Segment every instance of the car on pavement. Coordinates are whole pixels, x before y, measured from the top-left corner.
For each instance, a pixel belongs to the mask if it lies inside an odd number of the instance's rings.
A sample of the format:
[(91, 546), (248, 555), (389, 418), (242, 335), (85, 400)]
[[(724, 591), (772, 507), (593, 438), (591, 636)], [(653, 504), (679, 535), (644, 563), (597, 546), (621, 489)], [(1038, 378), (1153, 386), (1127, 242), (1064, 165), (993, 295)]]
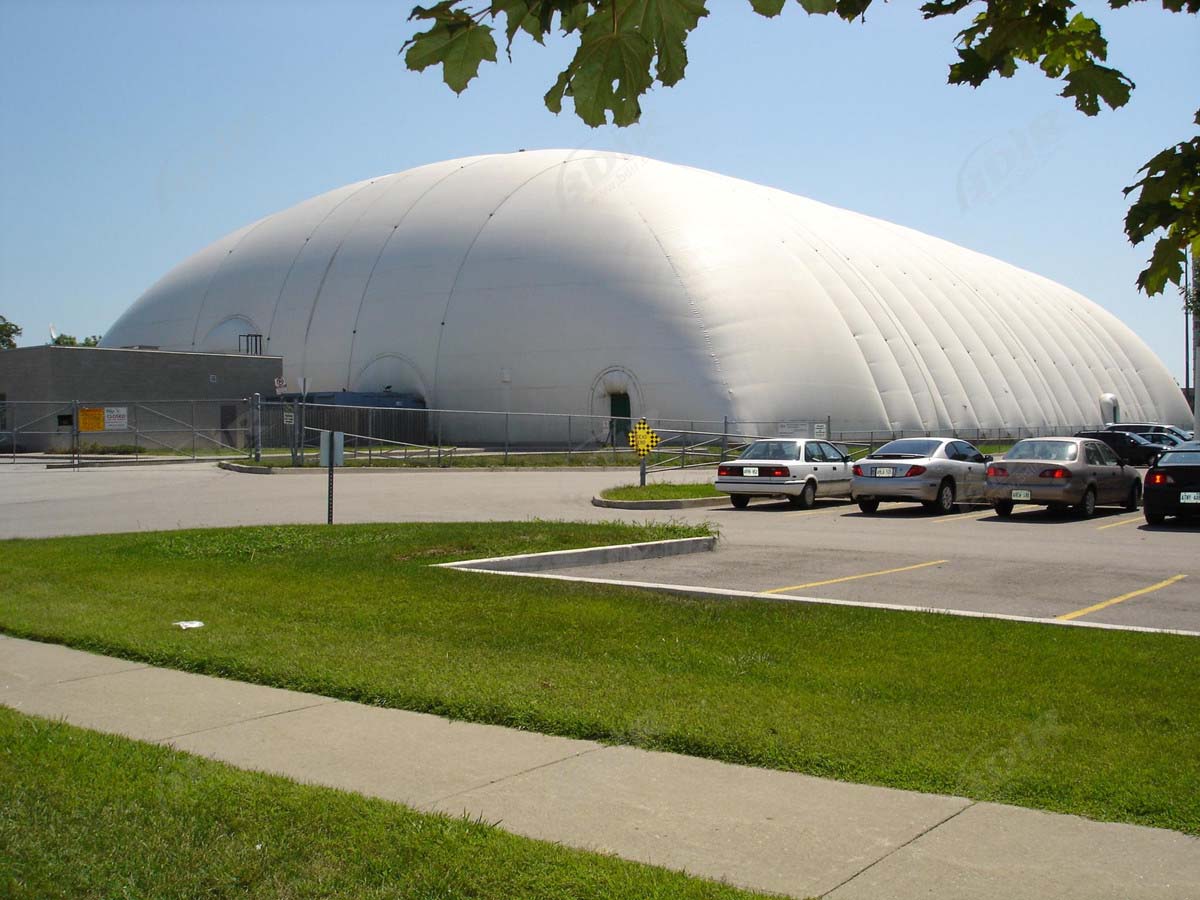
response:
[(1110, 423), (1105, 426), (1105, 430), (1131, 432), (1144, 434), (1153, 433), (1166, 433), (1186, 441), (1194, 440), (1194, 433), (1175, 426), (1156, 423)]
[(1159, 442), (1150, 437), (1132, 432), (1103, 430), (1105, 431), (1083, 431), (1075, 433), (1075, 437), (1088, 438), (1101, 441), (1109, 446), (1121, 460), (1130, 465), (1147, 466), (1169, 446), (1165, 442)]
[(986, 468), (991, 459), (968, 442), (950, 438), (900, 438), (887, 443), (852, 465), (851, 495), (863, 512), (874, 513), (882, 502), (920, 502), (932, 513), (950, 513), (961, 502), (984, 502)]
[(1161, 524), (1167, 516), (1192, 517), (1200, 516), (1200, 442), (1188, 442), (1163, 454), (1146, 473), (1144, 483), (1144, 502), (1143, 511), (1146, 522), (1152, 525)]
[(739, 509), (745, 508), (753, 496), (786, 496), (793, 506), (811, 509), (817, 497), (848, 497), (850, 489), (850, 459), (847, 453), (825, 440), (777, 438), (757, 440), (750, 444), (738, 459), (720, 464), (714, 485), (717, 490), (729, 494), (732, 505)]
[(1060, 510), (1072, 507), (1080, 516), (1091, 517), (1098, 505), (1120, 505), (1131, 511), (1138, 509), (1141, 495), (1141, 480), (1137, 470), (1121, 461), (1107, 444), (1090, 438), (1068, 437), (1025, 438), (1015, 444), (1005, 455), (987, 466), (986, 497), (1000, 517), (1010, 516), (1016, 503), (1041, 505)]
[(1184, 439), (1180, 438), (1173, 434), (1165, 432), (1148, 432), (1146, 433), (1136, 432), (1152, 443), (1164, 445), (1168, 450), (1188, 442)]

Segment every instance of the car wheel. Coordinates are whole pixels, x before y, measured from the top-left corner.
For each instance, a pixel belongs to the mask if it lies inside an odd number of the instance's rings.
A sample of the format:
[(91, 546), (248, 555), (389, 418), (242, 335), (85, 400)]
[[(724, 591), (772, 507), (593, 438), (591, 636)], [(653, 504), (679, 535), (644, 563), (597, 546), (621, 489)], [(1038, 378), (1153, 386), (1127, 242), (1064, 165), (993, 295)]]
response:
[(734, 508), (739, 509), (745, 509), (749, 504), (750, 498), (746, 495), (738, 495), (730, 495), (731, 502)]
[(1013, 502), (1010, 500), (1002, 500), (998, 501), (995, 501), (993, 505), (996, 514), (1001, 517), (1007, 517), (1011, 516), (1014, 506)]
[(1165, 520), (1165, 516), (1162, 512), (1151, 511), (1148, 507), (1144, 507), (1143, 512), (1145, 520), (1149, 525), (1155, 526), (1163, 524)]
[(1082, 499), (1074, 508), (1075, 513), (1083, 518), (1089, 518), (1094, 515), (1096, 506), (1096, 493), (1094, 487), (1088, 487), (1085, 492)]
[(858, 508), (864, 513), (872, 514), (878, 510), (881, 501), (874, 499), (861, 499), (857, 501)]
[(799, 495), (793, 495), (788, 498), (792, 506), (810, 510), (815, 504), (816, 486), (813, 481), (807, 482)]
[(1136, 481), (1131, 484), (1130, 491), (1124, 506), (1127, 511), (1135, 511), (1139, 508), (1141, 500), (1141, 485)]
[(929, 505), (925, 507), (935, 514), (947, 514), (955, 511), (955, 489), (952, 481), (945, 479), (939, 486), (936, 499)]

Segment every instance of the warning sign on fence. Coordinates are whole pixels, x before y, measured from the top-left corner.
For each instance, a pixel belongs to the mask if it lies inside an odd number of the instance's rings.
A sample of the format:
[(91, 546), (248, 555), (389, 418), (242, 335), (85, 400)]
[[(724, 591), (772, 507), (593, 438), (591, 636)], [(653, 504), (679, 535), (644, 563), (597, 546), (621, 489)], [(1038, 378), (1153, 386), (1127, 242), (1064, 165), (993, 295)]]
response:
[(128, 430), (128, 407), (101, 407), (89, 408), (85, 407), (79, 409), (79, 432), (123, 431)]

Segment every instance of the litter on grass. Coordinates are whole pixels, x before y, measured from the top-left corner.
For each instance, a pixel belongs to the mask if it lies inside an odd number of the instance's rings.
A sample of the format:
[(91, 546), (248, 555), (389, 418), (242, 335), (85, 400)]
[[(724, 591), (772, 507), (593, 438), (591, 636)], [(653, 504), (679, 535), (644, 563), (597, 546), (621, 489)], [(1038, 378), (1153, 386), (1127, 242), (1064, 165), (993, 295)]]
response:
[(180, 621), (172, 623), (174, 625), (184, 630), (204, 627), (204, 623), (202, 621), (190, 620), (185, 621)]

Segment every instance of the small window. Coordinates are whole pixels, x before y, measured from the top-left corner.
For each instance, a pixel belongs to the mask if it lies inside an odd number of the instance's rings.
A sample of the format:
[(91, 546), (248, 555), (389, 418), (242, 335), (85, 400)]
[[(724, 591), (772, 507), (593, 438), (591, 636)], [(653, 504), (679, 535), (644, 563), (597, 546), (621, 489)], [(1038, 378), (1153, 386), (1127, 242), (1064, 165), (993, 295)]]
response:
[(810, 442), (805, 444), (804, 455), (805, 462), (822, 462), (827, 460), (821, 446), (818, 442)]
[(69, 413), (67, 414), (57, 414), (57, 426), (61, 428), (66, 427), (68, 428), (73, 427), (73, 415)]
[(1100, 445), (1093, 443), (1087, 443), (1085, 447), (1086, 460), (1089, 465), (1104, 465), (1103, 459), (1100, 450)]

